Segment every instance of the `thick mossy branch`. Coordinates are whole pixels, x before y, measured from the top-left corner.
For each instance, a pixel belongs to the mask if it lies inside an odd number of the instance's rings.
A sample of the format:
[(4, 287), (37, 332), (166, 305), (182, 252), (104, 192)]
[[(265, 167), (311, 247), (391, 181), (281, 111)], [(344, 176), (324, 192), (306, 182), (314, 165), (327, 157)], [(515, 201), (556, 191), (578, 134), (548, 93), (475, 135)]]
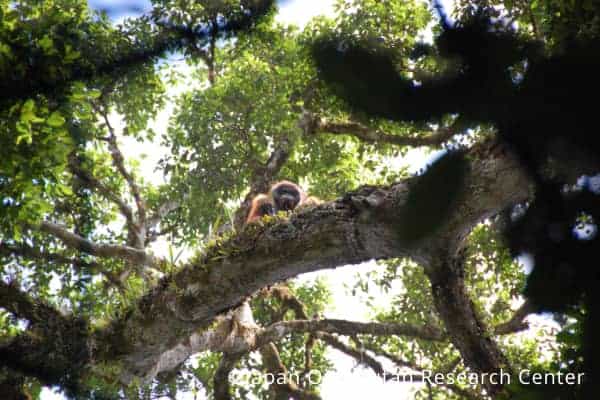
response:
[[(122, 383), (137, 378), (150, 379), (169, 364), (168, 360), (191, 340), (200, 340), (216, 317), (236, 308), (260, 289), (304, 273), (377, 259), (408, 257), (420, 263), (435, 283), (439, 285), (438, 277), (447, 276), (446, 263), (440, 261), (463, 243), (466, 236), (478, 222), (529, 196), (529, 180), (509, 151), (500, 151), (491, 143), (484, 143), (467, 152), (463, 158), (468, 165), (453, 207), (430, 233), (408, 243), (400, 233), (403, 213), (411, 192), (425, 177), (416, 177), (385, 187), (363, 187), (337, 200), (252, 224), (211, 244), (196, 258), (175, 273), (163, 279), (120, 319), (89, 336), (67, 324), (55, 324), (53, 338), (75, 336), (75, 348), (62, 345), (60, 340), (43, 339), (32, 342), (23, 338), (2, 349), (4, 355), (13, 358), (20, 353), (21, 362), (14, 368), (26, 370), (34, 365), (44, 365), (49, 346), (54, 350), (58, 345), (63, 362), (53, 364), (62, 368), (62, 374), (52, 377), (53, 381), (73, 376), (71, 365), (82, 371), (99, 364), (119, 362)], [(478, 370), (482, 365), (486, 371), (496, 368), (497, 350), (492, 347), (479, 348), (475, 339), (466, 340), (459, 325), (446, 323), (447, 333), (467, 361), (468, 367)], [(322, 331), (340, 333), (355, 331), (357, 326), (348, 327), (344, 322), (316, 321), (312, 322), (291, 322), (279, 328), (317, 332)], [(146, 262), (145, 255), (132, 248), (91, 244), (84, 249), (98, 256), (111, 256), (125, 252), (131, 261)], [(439, 332), (428, 332), (387, 329), (380, 324), (360, 326), (360, 330), (378, 334), (405, 334), (439, 339)], [(69, 245), (89, 244), (57, 225), (45, 223), (44, 227)], [(437, 299), (438, 310), (443, 311), (457, 298), (447, 298), (441, 290)], [(472, 316), (469, 309), (455, 308), (454, 320), (468, 321)], [(469, 301), (466, 291), (461, 294), (463, 303)]]
[(259, 289), (307, 272), (391, 257), (410, 257), (419, 262), (428, 270), (442, 267), (432, 261), (452, 247), (458, 247), (475, 224), (511, 204), (525, 199), (529, 194), (528, 179), (509, 151), (497, 151), (490, 142), (467, 152), (468, 172), (463, 180), (463, 187), (454, 208), (433, 234), (408, 245), (399, 240), (398, 231), (399, 217), (412, 186), (420, 182), (418, 177), (386, 187), (364, 187), (337, 200), (291, 214), (288, 218), (277, 218), (263, 223), (250, 225), (238, 233), (209, 247), (203, 254), (176, 273), (166, 278), (146, 295), (125, 319), (116, 324), (110, 336), (119, 343), (129, 372), (138, 376), (151, 376), (162, 354), (187, 338), (198, 329), (209, 325), (215, 317), (235, 308)]
[(92, 354), (91, 337), (87, 322), (82, 319), (62, 314), (51, 306), (35, 299), (23, 292), (14, 284), (6, 284), (0, 280), (0, 305), (19, 317), (26, 318), (29, 322), (27, 330), (13, 338), (0, 343), (0, 358), (2, 365), (22, 374), (35, 377), (45, 384), (58, 385), (64, 388), (70, 393), (78, 393), (80, 389), (80, 378), (91, 364)]

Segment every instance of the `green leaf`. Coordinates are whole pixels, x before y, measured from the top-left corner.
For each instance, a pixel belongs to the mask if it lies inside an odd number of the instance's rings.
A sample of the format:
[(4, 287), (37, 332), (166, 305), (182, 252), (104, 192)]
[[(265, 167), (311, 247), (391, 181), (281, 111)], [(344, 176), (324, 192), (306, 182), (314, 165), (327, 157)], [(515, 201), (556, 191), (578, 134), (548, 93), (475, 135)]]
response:
[(21, 109), (22, 114), (23, 113), (26, 113), (31, 112), (32, 114), (35, 107), (35, 103), (33, 99), (28, 99), (23, 105)]
[(73, 50), (71, 45), (67, 44), (65, 47), (65, 53), (64, 60), (66, 63), (70, 63), (79, 58), (80, 58), (80, 54), (81, 55), (79, 51)]
[(46, 121), (47, 124), (52, 127), (60, 127), (65, 124), (65, 120), (59, 112), (55, 111), (50, 115)]
[(46, 35), (41, 39), (40, 39), (38, 43), (40, 47), (44, 50), (45, 53), (51, 53), (53, 49), (53, 40), (47, 35)]
[(101, 92), (100, 90), (96, 89), (90, 89), (88, 93), (89, 97), (93, 99), (96, 99), (100, 97), (102, 93)]

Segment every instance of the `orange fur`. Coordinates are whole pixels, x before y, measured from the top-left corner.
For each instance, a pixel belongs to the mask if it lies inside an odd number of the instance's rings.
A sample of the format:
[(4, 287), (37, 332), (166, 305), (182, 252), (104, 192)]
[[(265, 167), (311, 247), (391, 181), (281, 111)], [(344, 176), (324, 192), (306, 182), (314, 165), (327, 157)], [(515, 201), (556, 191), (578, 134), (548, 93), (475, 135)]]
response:
[(259, 194), (253, 198), (251, 206), (250, 211), (246, 220), (246, 223), (250, 223), (259, 220), (264, 216), (273, 214), (273, 204), (271, 200), (270, 196), (263, 194)]
[(321, 204), (323, 201), (318, 198), (314, 196), (309, 196), (299, 205), (306, 206), (315, 206)]

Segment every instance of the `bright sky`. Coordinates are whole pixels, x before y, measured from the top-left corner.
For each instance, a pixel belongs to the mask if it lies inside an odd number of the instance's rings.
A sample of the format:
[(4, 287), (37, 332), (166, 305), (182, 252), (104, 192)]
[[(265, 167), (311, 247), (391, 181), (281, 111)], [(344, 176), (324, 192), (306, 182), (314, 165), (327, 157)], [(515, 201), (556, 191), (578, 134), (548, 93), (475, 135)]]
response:
[[(361, 400), (367, 398), (376, 398), (384, 400), (400, 400), (413, 398), (410, 384), (389, 383), (383, 384), (371, 371), (356, 365), (355, 361), (333, 350), (331, 356), (335, 363), (336, 371), (325, 376), (321, 391), (323, 399), (334, 399)], [(333, 318), (368, 321), (367, 310), (360, 298), (347, 294), (343, 284), (352, 284), (354, 275), (359, 271), (366, 272), (375, 268), (375, 264), (370, 262), (357, 266), (350, 266), (304, 275), (301, 280), (310, 280), (320, 276), (325, 277), (330, 284), (334, 295), (334, 308), (325, 316)], [(282, 22), (304, 26), (314, 15), (333, 15), (333, 5), (336, 0), (281, 0), (280, 5), (280, 12), (277, 19)], [(155, 170), (157, 162), (166, 150), (157, 143), (140, 144), (125, 137), (122, 141), (122, 148), (133, 157), (142, 155), (141, 168), (145, 178), (156, 183), (162, 183), (162, 175)], [(105, 9), (113, 19), (117, 22), (128, 16), (135, 16), (151, 8), (148, 0), (90, 0), (90, 6), (99, 9)], [(423, 166), (427, 156), (421, 151), (416, 150), (410, 152), (404, 160), (413, 172)], [(170, 103), (156, 119), (153, 125), (159, 136), (166, 128), (169, 117), (174, 106)], [(40, 398), (44, 400), (63, 400), (62, 396), (45, 387)], [(163, 243), (152, 249), (158, 254), (165, 254), (167, 244)], [(171, 90), (169, 94), (174, 96), (190, 86), (185, 84)], [(187, 66), (182, 62), (172, 61), (173, 66), (185, 71)], [(384, 305), (390, 298), (380, 293), (378, 297), (379, 304)], [(451, 9), (452, 0), (442, 1), (449, 13)], [(113, 124), (119, 126), (118, 115), (112, 115)], [(397, 293), (402, 287), (397, 287), (393, 289)], [(187, 400), (192, 395), (180, 397)]]
[(333, 16), (334, 12), (333, 8), (334, 0), (279, 0), (280, 10), (277, 20), (289, 24), (295, 24), (299, 26), (304, 26), (312, 17), (319, 15), (324, 15)]

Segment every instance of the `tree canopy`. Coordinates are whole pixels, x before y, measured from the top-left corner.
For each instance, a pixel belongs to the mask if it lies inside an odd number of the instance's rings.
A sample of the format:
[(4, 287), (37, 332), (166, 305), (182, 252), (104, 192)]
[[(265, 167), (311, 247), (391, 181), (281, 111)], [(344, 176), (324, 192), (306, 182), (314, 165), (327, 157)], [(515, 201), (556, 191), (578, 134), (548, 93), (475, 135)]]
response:
[[(275, 2), (258, 0), (153, 1), (149, 12), (118, 25), (80, 0), (43, 1), (0, 2), (0, 391), (10, 399), (39, 398), (43, 386), (58, 387), (65, 396), (80, 399), (175, 399), (183, 393), (214, 399), (322, 399), (319, 377), (336, 369), (333, 349), (380, 377), (399, 377), (421, 383), (413, 387), (416, 399), (494, 399), (591, 398), (599, 391), (598, 290), (599, 276), (593, 265), (598, 247), (600, 145), (593, 99), (600, 89), (600, 8), (593, 1), (458, 1), (451, 16), (438, 4), (412, 0), (337, 0), (334, 17), (319, 16), (302, 28), (278, 23)], [(370, 321), (335, 319), (331, 307), (335, 295), (325, 279), (297, 279), (301, 274), (349, 265), (357, 272), (349, 294), (364, 301)], [(294, 181), (322, 201), (245, 223), (252, 199), (280, 180)], [(586, 379), (573, 385), (525, 385), (516, 378), (525, 370), (545, 374), (582, 374)], [(423, 170), (411, 175), (401, 161), (413, 149), (441, 154)], [(432, 385), (424, 376), (476, 373), (480, 381), (443, 380)], [(138, 145), (161, 155), (153, 171), (146, 167)], [(555, 327), (530, 325), (528, 317), (541, 312)], [(514, 377), (509, 384), (489, 378), (502, 371)], [(534, 261), (530, 271), (517, 261), (526, 254)], [(383, 307), (377, 297), (389, 299)]]

